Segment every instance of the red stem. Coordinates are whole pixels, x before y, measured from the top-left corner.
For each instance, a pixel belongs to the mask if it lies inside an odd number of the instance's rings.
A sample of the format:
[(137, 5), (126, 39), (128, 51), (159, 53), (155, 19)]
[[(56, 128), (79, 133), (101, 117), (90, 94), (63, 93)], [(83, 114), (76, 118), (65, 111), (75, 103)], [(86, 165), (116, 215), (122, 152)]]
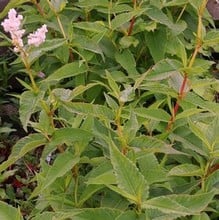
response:
[[(128, 35), (129, 37), (132, 33), (135, 21), (135, 16), (133, 16), (130, 23), (128, 31)], [(137, 1), (136, 0), (132, 0), (134, 9), (136, 8)]]
[(168, 123), (167, 128), (166, 130), (169, 131), (171, 129), (176, 117), (176, 115), (180, 106), (180, 102), (183, 98), (185, 95), (185, 91), (186, 85), (188, 78), (187, 74), (185, 73), (183, 81), (181, 86), (180, 89), (177, 99), (177, 100), (173, 108), (172, 115)]
[(133, 16), (131, 20), (130, 25), (128, 31), (128, 35), (129, 37), (132, 33), (135, 21), (135, 16)]

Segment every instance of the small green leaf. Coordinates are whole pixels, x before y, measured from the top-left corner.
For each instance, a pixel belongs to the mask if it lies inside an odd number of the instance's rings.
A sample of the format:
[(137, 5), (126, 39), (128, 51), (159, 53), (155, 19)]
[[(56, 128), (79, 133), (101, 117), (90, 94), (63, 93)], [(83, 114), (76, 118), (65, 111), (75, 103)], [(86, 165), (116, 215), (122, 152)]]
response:
[(113, 170), (110, 170), (106, 172), (101, 174), (101, 175), (91, 178), (89, 178), (89, 180), (85, 183), (90, 184), (99, 184), (97, 185), (101, 184), (99, 185), (103, 184), (101, 185), (106, 184), (104, 185), (112, 184), (116, 184), (116, 180), (115, 176), (113, 172)]
[(210, 220), (210, 218), (206, 212), (204, 212), (199, 215), (197, 215), (193, 216), (191, 220)]
[(166, 143), (163, 141), (155, 137), (151, 136), (142, 135), (142, 136), (135, 137), (129, 144), (130, 146), (134, 147), (141, 148), (144, 152), (153, 153), (161, 152), (167, 154), (185, 154), (181, 152), (174, 149), (171, 145)]
[(50, 142), (48, 146), (57, 146), (61, 144), (64, 144), (71, 145), (76, 142), (85, 142), (87, 143), (92, 139), (93, 135), (88, 131), (82, 130), (84, 129), (74, 128), (60, 128), (55, 131), (52, 136)]
[(46, 177), (43, 182), (40, 188), (41, 188), (40, 190), (41, 192), (50, 186), (58, 177), (62, 177), (63, 176), (69, 171), (78, 163), (80, 159), (78, 156), (74, 156), (74, 155), (67, 151), (65, 151), (65, 152), (58, 155), (54, 162), (54, 163), (49, 169), (47, 173)]
[(88, 70), (87, 66), (83, 63), (81, 64), (80, 62), (74, 61), (76, 62), (66, 64), (60, 68), (58, 69), (54, 72), (46, 79), (43, 81), (46, 83), (54, 81), (59, 81), (63, 79), (71, 77), (84, 73)]
[[(91, 219), (98, 220), (112, 220), (117, 218), (122, 212), (122, 211), (116, 209), (100, 208), (92, 208), (88, 209), (84, 208), (85, 209), (81, 209), (81, 213), (75, 216), (73, 216), (74, 218), (72, 219), (77, 220), (87, 220)], [(70, 217), (70, 215), (67, 216)]]
[(168, 122), (170, 118), (170, 116), (167, 112), (162, 109), (157, 109), (141, 108), (140, 107), (135, 109), (134, 108), (134, 113), (136, 113), (136, 115), (144, 118), (151, 119), (158, 121), (161, 121)]
[(135, 59), (133, 55), (130, 51), (129, 49), (125, 49), (123, 52), (119, 53), (118, 52), (115, 54), (115, 58), (118, 63), (125, 69), (130, 76), (132, 76), (138, 74), (138, 71), (136, 69), (136, 63)]
[(66, 6), (67, 0), (51, 0), (50, 3), (54, 11), (57, 13), (61, 12), (65, 7)]
[(194, 134), (201, 140), (206, 148), (210, 151), (212, 150), (212, 147), (210, 142), (209, 141), (209, 140), (206, 135), (203, 131), (203, 129), (201, 129), (201, 127), (194, 123), (190, 120), (189, 121), (189, 127)]
[(199, 166), (191, 164), (184, 164), (186, 163), (173, 167), (169, 172), (168, 175), (171, 176), (202, 176), (203, 174), (203, 172)]
[(175, 24), (168, 18), (166, 14), (162, 12), (163, 11), (158, 8), (153, 6), (149, 6), (151, 7), (146, 11), (147, 16), (151, 19), (155, 21), (165, 25), (169, 28), (176, 34), (182, 33), (185, 29), (186, 27), (186, 23), (184, 22), (180, 23), (179, 21), (177, 24)]
[(28, 52), (28, 61), (31, 65), (32, 64), (41, 56), (46, 52), (51, 51), (64, 45), (65, 43), (66, 45), (66, 40), (64, 39), (55, 39), (51, 40), (46, 40), (43, 44), (38, 47), (29, 48), (31, 49)]
[(149, 184), (153, 184), (154, 183), (167, 181), (167, 171), (159, 164), (157, 159), (155, 155), (152, 153), (147, 153), (149, 154), (145, 154), (139, 155), (139, 157), (137, 159), (141, 173), (142, 173)]
[(179, 61), (171, 59), (164, 59), (154, 65), (150, 72), (148, 74), (145, 79), (147, 80), (158, 81), (169, 78), (169, 77), (177, 72), (179, 72), (182, 67), (183, 67), (181, 63)]
[(219, 170), (216, 170), (216, 171), (210, 174), (207, 178), (205, 183), (206, 191), (210, 191), (214, 188), (219, 189)]
[(134, 15), (134, 13), (132, 12), (125, 12), (127, 13), (123, 13), (116, 16), (111, 22), (112, 31), (113, 30), (114, 30), (120, 27), (131, 20)]
[(1, 201), (0, 202), (0, 219), (3, 220), (23, 220), (23, 218), (19, 209), (17, 209), (8, 204)]
[(105, 186), (100, 184), (96, 185), (90, 184), (92, 185), (88, 185), (83, 191), (81, 195), (79, 200), (78, 205), (80, 207), (90, 198), (92, 197), (94, 193), (95, 193), (101, 189), (105, 187)]
[(26, 91), (21, 94), (20, 99), (20, 106), (19, 110), (20, 120), (22, 124), (25, 131), (27, 131), (27, 126), (29, 122), (31, 115), (35, 112), (37, 107), (39, 104), (39, 103), (44, 96), (45, 93), (42, 89), (39, 93), (35, 94), (34, 92), (30, 91)]
[(177, 6), (184, 5), (188, 4), (188, 0), (173, 0), (169, 2), (166, 2), (164, 3), (165, 7), (172, 6)]
[(207, 32), (203, 40), (203, 46), (205, 47), (210, 46), (212, 47), (218, 44), (219, 42), (219, 35), (218, 31), (214, 30), (211, 30)]
[(87, 116), (87, 115), (91, 115), (95, 117), (103, 119), (112, 120), (114, 119), (114, 115), (112, 110), (105, 106), (101, 105), (86, 103), (74, 102), (76, 103), (70, 102), (72, 103), (67, 102), (65, 103), (63, 103), (63, 107), (67, 109), (70, 112), (81, 114)]

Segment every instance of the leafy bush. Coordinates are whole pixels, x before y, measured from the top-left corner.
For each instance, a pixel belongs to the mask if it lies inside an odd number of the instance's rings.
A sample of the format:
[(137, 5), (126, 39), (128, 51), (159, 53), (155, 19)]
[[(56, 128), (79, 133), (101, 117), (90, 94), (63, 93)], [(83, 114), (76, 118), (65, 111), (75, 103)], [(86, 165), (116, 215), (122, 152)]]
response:
[[(27, 135), (16, 142), (8, 159), (1, 163), (0, 168), (2, 180), (16, 172), (11, 166), (17, 163), (30, 153), (41, 148), (38, 169), (30, 181), (36, 185), (25, 202), (32, 204), (28, 213), (23, 204), (12, 204), (20, 208), (13, 207), (5, 202), (0, 203), (0, 219), (87, 219), (149, 219), (157, 220), (172, 219), (217, 219), (219, 215), (219, 208), (217, 201), (219, 178), (219, 162), (218, 158), (219, 146), (219, 106), (216, 102), (219, 88), (218, 82), (212, 74), (216, 69), (211, 54), (218, 51), (219, 34), (210, 15), (206, 9), (207, 0), (174, 0), (170, 1), (150, 0), (81, 0), (68, 2), (64, 0), (18, 1), (12, 0), (0, 15), (2, 19), (7, 15), (9, 9), (16, 7), (18, 13), (23, 15), (22, 28), (26, 30), (23, 36), (24, 46), (13, 41), (18, 57), (7, 64), (23, 76), (19, 80), (25, 91), (17, 95), (20, 104), (19, 111), (20, 121)], [(46, 41), (39, 46), (28, 45), (27, 34), (36, 31), (43, 24), (47, 25)], [(5, 44), (11, 41), (8, 35), (2, 32)], [(7, 193), (1, 198), (7, 202)]]

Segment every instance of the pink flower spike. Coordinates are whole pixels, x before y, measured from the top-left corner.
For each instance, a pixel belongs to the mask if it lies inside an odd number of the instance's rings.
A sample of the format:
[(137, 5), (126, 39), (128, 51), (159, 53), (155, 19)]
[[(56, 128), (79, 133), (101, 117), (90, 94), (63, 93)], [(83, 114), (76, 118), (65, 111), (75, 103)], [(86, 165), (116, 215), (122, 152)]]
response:
[(40, 28), (38, 28), (35, 32), (28, 35), (28, 45), (33, 45), (37, 47), (45, 41), (46, 37), (46, 32), (48, 32), (47, 27), (45, 24)]
[(19, 30), (21, 25), (21, 21), (23, 20), (23, 16), (21, 15), (17, 15), (17, 13), (15, 9), (10, 9), (8, 13), (8, 19), (5, 19), (1, 24), (3, 27), (6, 33), (7, 32), (11, 32), (9, 33)]

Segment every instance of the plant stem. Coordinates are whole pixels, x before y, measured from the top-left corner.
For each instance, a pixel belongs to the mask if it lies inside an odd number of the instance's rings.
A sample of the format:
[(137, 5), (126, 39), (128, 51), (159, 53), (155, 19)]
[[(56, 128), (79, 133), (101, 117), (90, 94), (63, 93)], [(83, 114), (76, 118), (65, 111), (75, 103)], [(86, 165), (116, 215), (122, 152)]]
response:
[[(207, 0), (203, 0), (203, 1), (198, 11), (198, 23), (196, 39), (196, 45), (194, 51), (188, 64), (188, 68), (192, 68), (192, 67), (194, 64), (196, 58), (202, 45), (202, 19), (205, 8), (206, 8)], [(188, 73), (185, 72), (184, 75), (183, 81), (181, 85), (180, 90), (178, 95), (177, 100), (174, 106), (172, 111), (172, 115), (169, 121), (166, 129), (167, 131), (171, 130), (171, 129), (176, 117), (176, 115), (180, 106), (180, 103), (183, 98), (184, 98), (186, 94), (185, 90), (188, 79)]]
[(128, 30), (128, 34), (126, 35), (130, 36), (132, 33), (134, 26), (135, 20), (135, 16), (133, 16), (131, 20), (130, 25)]
[(78, 167), (76, 164), (72, 169), (72, 170), (73, 177), (75, 181), (74, 194), (75, 204), (77, 207), (78, 201), (78, 196), (77, 198), (78, 190)]
[[(132, 33), (134, 26), (135, 20), (135, 16), (132, 17), (132, 18), (129, 26), (127, 35), (130, 36)], [(133, 8), (136, 9), (137, 4), (137, 0), (132, 0), (133, 2)]]
[(41, 16), (44, 17), (46, 16), (44, 12), (44, 11), (40, 5), (36, 0), (32, 0), (33, 3), (36, 7)]
[(117, 133), (119, 137), (119, 139), (121, 143), (122, 147), (121, 152), (125, 155), (127, 153), (127, 149), (128, 149), (126, 141), (124, 137), (122, 128), (121, 123), (121, 115), (123, 104), (124, 103), (120, 103), (119, 109), (118, 109), (115, 122), (116, 122), (117, 129)]
[(58, 13), (53, 6), (49, 0), (47, 0), (47, 1), (49, 5), (49, 6), (55, 15), (60, 29), (65, 40), (66, 39), (67, 39), (63, 26)]

